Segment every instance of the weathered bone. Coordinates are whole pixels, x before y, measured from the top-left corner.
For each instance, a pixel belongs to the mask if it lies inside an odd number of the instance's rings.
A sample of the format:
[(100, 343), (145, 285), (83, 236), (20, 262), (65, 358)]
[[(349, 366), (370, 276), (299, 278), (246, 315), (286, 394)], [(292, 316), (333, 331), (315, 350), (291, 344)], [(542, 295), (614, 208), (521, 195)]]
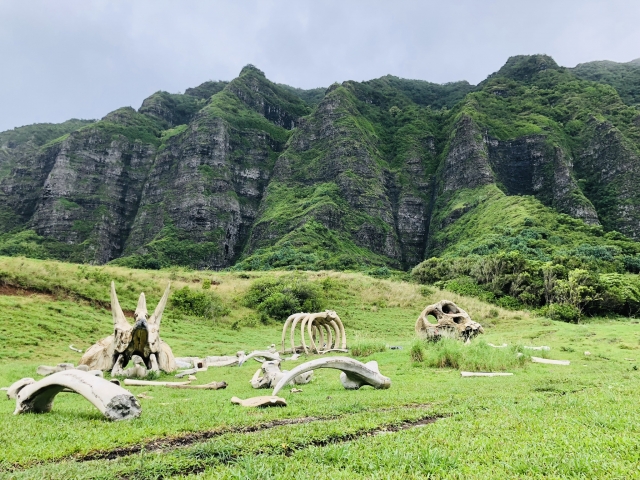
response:
[(177, 385), (169, 384), (164, 386), (171, 388), (186, 389), (194, 389), (213, 390), (224, 389), (228, 386), (226, 382), (222, 381), (223, 382), (214, 382), (216, 381), (210, 383), (202, 385)]
[(38, 375), (45, 376), (55, 373), (67, 370), (74, 369), (74, 365), (71, 363), (61, 363), (55, 366), (50, 366), (42, 365), (38, 367), (36, 372)]
[(548, 364), (559, 365), (570, 365), (570, 361), (568, 360), (554, 360), (531, 356), (531, 361), (534, 363)]
[(262, 407), (283, 406), (287, 405), (285, 398), (274, 396), (260, 396), (258, 397), (254, 397), (243, 400), (237, 397), (232, 397), (231, 402), (245, 407)]
[(275, 360), (281, 360), (280, 355), (276, 352), (267, 351), (263, 350), (257, 350), (252, 352), (244, 357), (238, 362), (238, 366), (242, 366), (245, 362), (252, 358), (259, 360), (260, 358), (265, 359), (260, 362), (261, 364), (266, 360), (274, 361)]
[[(290, 315), (283, 326), (282, 337), (282, 353), (290, 352), (295, 354), (299, 349), (295, 344), (295, 332), (296, 328), (300, 323), (300, 330), (302, 346), (301, 349), (307, 354), (311, 351), (315, 353), (322, 353), (323, 351), (340, 348), (346, 350), (346, 335), (344, 326), (335, 311), (327, 310), (325, 312), (313, 313), (301, 313)], [(290, 349), (286, 350), (284, 345), (287, 331), (290, 331)], [(307, 345), (306, 339), (307, 335), (310, 343), (310, 349)], [(316, 340), (320, 340), (320, 346), (316, 345)], [(327, 336), (327, 343), (325, 343), (325, 332)]]
[(169, 386), (182, 385), (186, 385), (190, 384), (190, 381), (176, 382), (154, 381), (150, 381), (130, 379), (125, 379), (123, 383), (127, 386)]
[(69, 345), (69, 349), (78, 353), (83, 353), (83, 350), (75, 348), (73, 345)]
[(552, 349), (548, 346), (525, 346), (522, 348), (527, 349), (541, 351), (549, 351)]
[[(440, 302), (428, 306), (422, 311), (415, 324), (415, 331), (418, 337), (425, 339), (437, 340), (443, 337), (454, 338), (460, 338), (468, 342), (479, 333), (484, 333), (482, 326), (478, 323), (472, 320), (467, 313), (452, 302), (447, 300), (441, 300)], [(428, 319), (428, 315), (432, 315), (437, 319), (437, 324), (430, 323)]]
[(31, 378), (24, 378), (15, 382), (10, 386), (8, 387), (6, 395), (7, 395), (7, 399), (12, 400), (16, 400), (17, 396), (21, 389), (28, 385), (35, 383), (35, 379)]
[(487, 343), (488, 346), (495, 348), (505, 348), (509, 345), (505, 343), (504, 343), (500, 345), (495, 345), (491, 343)]
[[(256, 371), (250, 381), (252, 387), (257, 389), (262, 388), (273, 388), (288, 371), (287, 370), (281, 371), (280, 368), (280, 360), (275, 360), (273, 361), (267, 361), (263, 363), (261, 368)], [(310, 382), (314, 371), (310, 371), (305, 373), (301, 374), (290, 380), (289, 385), (305, 384)]]
[(306, 372), (320, 368), (329, 368), (341, 370), (343, 373), (340, 377), (344, 387), (348, 389), (357, 389), (364, 385), (370, 385), (377, 389), (388, 389), (391, 385), (391, 380), (387, 377), (380, 374), (377, 363), (378, 362), (372, 361), (365, 364), (349, 357), (330, 357), (318, 359), (301, 364), (283, 376), (274, 388), (273, 395), (275, 395), (294, 378)]
[(114, 327), (114, 333), (98, 342), (88, 349), (80, 360), (80, 364), (86, 365), (91, 369), (98, 369), (104, 371), (111, 371), (117, 362), (121, 362), (119, 369), (124, 369), (133, 355), (138, 355), (143, 359), (145, 367), (153, 371), (161, 370), (168, 373), (176, 369), (175, 359), (170, 347), (159, 338), (159, 331), (161, 318), (169, 296), (170, 283), (167, 287), (152, 316), (148, 320), (145, 294), (141, 293), (135, 313), (135, 322), (133, 326), (128, 323), (118, 300), (114, 282), (112, 282), (110, 294)]
[(141, 412), (141, 406), (135, 397), (128, 391), (100, 377), (78, 370), (68, 370), (55, 373), (39, 381), (22, 388), (17, 397), (15, 414), (30, 412), (40, 413), (51, 411), (55, 396), (64, 389), (70, 389), (86, 398), (109, 420), (124, 420), (138, 417)]

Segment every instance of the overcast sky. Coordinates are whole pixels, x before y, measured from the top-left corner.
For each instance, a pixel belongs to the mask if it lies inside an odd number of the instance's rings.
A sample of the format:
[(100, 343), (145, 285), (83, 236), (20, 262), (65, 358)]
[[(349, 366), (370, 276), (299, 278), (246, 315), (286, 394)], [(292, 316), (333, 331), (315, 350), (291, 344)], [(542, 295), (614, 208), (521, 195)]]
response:
[(463, 79), (475, 84), (502, 66), (510, 55), (548, 53), (561, 65), (572, 67), (581, 62), (605, 59), (624, 62), (640, 57), (640, 1), (634, 0), (499, 0), (378, 1), (370, 0), (293, 0), (289, 1), (245, 0), (222, 1), (206, 0), (0, 0), (0, 131), (36, 122), (60, 122), (70, 118), (99, 118), (121, 106), (139, 107), (143, 99), (157, 90), (181, 92), (206, 80), (232, 80), (245, 64), (252, 63), (264, 71), (269, 79), (301, 88), (326, 87), (335, 81), (372, 79), (387, 74), (441, 83)]

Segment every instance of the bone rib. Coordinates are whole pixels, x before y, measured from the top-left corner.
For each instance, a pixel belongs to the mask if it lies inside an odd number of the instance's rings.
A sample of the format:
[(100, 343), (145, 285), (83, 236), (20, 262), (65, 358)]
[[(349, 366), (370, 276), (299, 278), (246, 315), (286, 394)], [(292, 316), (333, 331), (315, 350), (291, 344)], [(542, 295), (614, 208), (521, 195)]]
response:
[(270, 360), (281, 360), (280, 356), (277, 352), (275, 353), (269, 351), (263, 350), (257, 350), (252, 352), (244, 357), (238, 362), (238, 366), (242, 366), (246, 361), (252, 358), (258, 358), (258, 357)]
[(73, 345), (69, 345), (69, 349), (78, 353), (83, 353), (83, 350), (75, 348)]
[(141, 407), (137, 399), (129, 391), (102, 378), (80, 370), (68, 370), (55, 373), (39, 381), (22, 388), (17, 397), (15, 414), (30, 412), (40, 413), (50, 411), (56, 395), (65, 389), (71, 390), (81, 395), (94, 405), (106, 418), (113, 421), (130, 419), (138, 417), (141, 412)]
[(384, 376), (377, 371), (377, 363), (371, 362), (367, 365), (354, 359), (347, 357), (330, 357), (313, 360), (300, 365), (285, 374), (279, 381), (275, 387), (273, 393), (274, 396), (286, 385), (294, 378), (304, 373), (320, 368), (327, 368), (338, 369), (345, 373), (350, 380), (356, 381), (370, 385), (377, 389), (386, 389), (390, 387), (391, 381), (388, 377)]
[(221, 382), (214, 382), (216, 381), (210, 383), (202, 385), (177, 385), (169, 384), (164, 386), (171, 388), (186, 389), (192, 389), (213, 390), (224, 389), (227, 387), (227, 383), (223, 381)]
[(175, 382), (155, 381), (150, 381), (130, 379), (125, 379), (124, 384), (128, 386), (166, 386), (185, 385), (190, 384), (190, 381)]

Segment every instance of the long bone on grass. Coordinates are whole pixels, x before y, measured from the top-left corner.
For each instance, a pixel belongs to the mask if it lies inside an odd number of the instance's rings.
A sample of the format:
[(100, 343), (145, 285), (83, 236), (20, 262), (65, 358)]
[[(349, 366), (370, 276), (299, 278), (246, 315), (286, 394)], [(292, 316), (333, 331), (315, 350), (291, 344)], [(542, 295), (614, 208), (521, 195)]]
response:
[(365, 385), (370, 385), (377, 389), (388, 389), (391, 385), (391, 380), (380, 373), (377, 362), (373, 361), (364, 364), (352, 358), (346, 357), (330, 357), (328, 358), (322, 358), (303, 363), (285, 374), (278, 382), (273, 391), (274, 396), (286, 385), (294, 378), (304, 373), (321, 368), (328, 368), (341, 370), (340, 380), (346, 389), (352, 389), (356, 390)]
[(55, 396), (62, 391), (70, 390), (81, 395), (90, 402), (109, 420), (125, 420), (138, 417), (141, 412), (141, 407), (135, 396), (125, 389), (91, 373), (78, 370), (67, 370), (52, 374), (37, 382), (26, 385), (17, 394), (15, 414), (31, 412), (38, 413), (49, 412), (52, 408)]

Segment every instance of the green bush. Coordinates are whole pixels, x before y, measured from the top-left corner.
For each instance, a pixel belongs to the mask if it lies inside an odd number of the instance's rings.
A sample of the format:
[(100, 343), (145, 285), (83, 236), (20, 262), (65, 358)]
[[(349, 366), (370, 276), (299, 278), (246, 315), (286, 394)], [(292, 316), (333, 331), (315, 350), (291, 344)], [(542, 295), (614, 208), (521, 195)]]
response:
[(384, 342), (372, 340), (362, 340), (357, 342), (350, 346), (350, 351), (351, 355), (358, 357), (366, 357), (371, 355), (375, 353), (384, 352), (386, 349), (386, 345)]
[(270, 318), (284, 321), (290, 315), (297, 312), (317, 312), (325, 309), (325, 299), (323, 290), (320, 286), (309, 281), (298, 275), (292, 275), (284, 277), (259, 279), (253, 282), (244, 299), (244, 303), (247, 307), (254, 308), (262, 314)]
[(578, 323), (581, 317), (580, 312), (577, 308), (571, 305), (565, 304), (560, 304), (554, 303), (542, 309), (542, 313), (546, 316), (552, 319), (572, 323)]
[(230, 313), (230, 309), (222, 303), (221, 299), (214, 292), (208, 292), (192, 290), (187, 286), (172, 293), (170, 300), (171, 307), (184, 314), (209, 319), (215, 319), (226, 316)]
[(421, 363), (424, 361), (425, 353), (424, 342), (420, 340), (416, 339), (413, 343), (410, 350), (410, 356), (412, 361)]

